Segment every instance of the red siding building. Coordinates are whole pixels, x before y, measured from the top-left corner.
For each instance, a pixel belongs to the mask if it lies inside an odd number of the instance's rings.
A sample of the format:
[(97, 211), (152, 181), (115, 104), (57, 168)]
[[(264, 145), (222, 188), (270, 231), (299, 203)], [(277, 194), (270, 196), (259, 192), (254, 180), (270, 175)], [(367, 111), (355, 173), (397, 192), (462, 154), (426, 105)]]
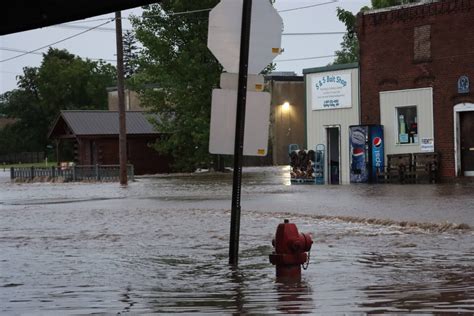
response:
[[(110, 111), (61, 111), (49, 134), (49, 138), (57, 140), (57, 146), (65, 142), (72, 142), (74, 147), (74, 161), (80, 165), (119, 165), (119, 125), (118, 112)], [(162, 155), (151, 147), (163, 135), (154, 130), (153, 126), (149, 121), (150, 116), (143, 112), (126, 111), (127, 141), (127, 161), (134, 166), (135, 174), (139, 175), (170, 172), (170, 158)]]
[(420, 3), (365, 12), (358, 15), (357, 30), (360, 46), (361, 124), (384, 124), (386, 153), (390, 154), (434, 151), (440, 154), (440, 177), (451, 178), (458, 176), (474, 176), (474, 89), (468, 85), (474, 78), (474, 0), (448, 0), (446, 1), (425, 1)]

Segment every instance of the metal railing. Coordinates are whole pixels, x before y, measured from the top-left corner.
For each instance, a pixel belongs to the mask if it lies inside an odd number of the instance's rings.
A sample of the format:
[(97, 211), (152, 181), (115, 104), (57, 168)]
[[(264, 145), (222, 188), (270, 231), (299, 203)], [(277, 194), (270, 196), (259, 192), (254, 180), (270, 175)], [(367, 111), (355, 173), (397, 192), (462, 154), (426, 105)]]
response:
[[(26, 182), (29, 181), (56, 181), (61, 180), (65, 182), (88, 181), (97, 181), (110, 182), (119, 181), (120, 169), (120, 165), (76, 165), (65, 168), (59, 167), (11, 167), (10, 172), (10, 177), (12, 181)], [(134, 179), (134, 169), (133, 165), (127, 165), (127, 171), (128, 177), (132, 182)]]

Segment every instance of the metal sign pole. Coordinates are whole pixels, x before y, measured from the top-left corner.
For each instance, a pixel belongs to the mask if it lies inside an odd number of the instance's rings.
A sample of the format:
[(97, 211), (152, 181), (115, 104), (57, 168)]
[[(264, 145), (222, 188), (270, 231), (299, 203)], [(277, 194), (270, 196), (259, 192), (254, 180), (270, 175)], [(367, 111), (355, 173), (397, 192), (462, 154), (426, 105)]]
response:
[(231, 218), (230, 234), (229, 257), (229, 264), (234, 265), (238, 265), (239, 238), (240, 230), (240, 217), (241, 207), (240, 203), (241, 197), (242, 165), (245, 116), (247, 85), (250, 34), (251, 20), (252, 0), (244, 0), (243, 3), (241, 36), (240, 49), (239, 74), (238, 84), (237, 101), (236, 130), (235, 134), (233, 184)]

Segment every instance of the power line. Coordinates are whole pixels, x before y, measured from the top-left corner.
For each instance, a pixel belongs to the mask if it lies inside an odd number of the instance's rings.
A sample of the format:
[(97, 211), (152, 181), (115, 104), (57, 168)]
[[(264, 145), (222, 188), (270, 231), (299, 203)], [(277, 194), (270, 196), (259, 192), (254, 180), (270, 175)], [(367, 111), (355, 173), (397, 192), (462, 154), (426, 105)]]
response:
[[(57, 24), (59, 25), (52, 25), (51, 27), (57, 28), (70, 29), (81, 29), (86, 30), (90, 28), (91, 27), (80, 25), (61, 24)], [(102, 27), (98, 27), (93, 30), (95, 31), (104, 31), (115, 32), (115, 29), (113, 28)], [(132, 31), (128, 29), (123, 31), (128, 31), (126, 30)]]
[[(12, 52), (25, 53), (29, 51), (18, 49), (12, 48), (0, 47), (0, 50)], [(42, 53), (38, 52), (31, 52), (30, 54), (38, 55), (42, 55)]]
[[(46, 52), (38, 52), (40, 51), (31, 52), (26, 50), (11, 48), (4, 47), (0, 47), (0, 50), (23, 53), (32, 54), (41, 56)], [(115, 62), (117, 61), (112, 59), (98, 58), (94, 58), (81, 56), (77, 55), (78, 57), (98, 61), (103, 60), (101, 61)]]
[[(306, 32), (304, 33), (284, 33), (281, 35), (286, 36), (302, 36), (321, 35), (341, 35), (347, 33), (345, 32)], [(61, 28), (74, 29), (89, 29), (89, 27), (85, 26), (76, 25), (64, 24), (61, 24), (52, 26), (53, 27)], [(100, 27), (93, 30), (98, 31), (102, 31), (115, 32), (115, 28), (108, 28)], [(124, 31), (134, 31), (131, 29), (124, 29)]]
[(315, 59), (330, 58), (338, 56), (336, 55), (325, 55), (327, 56), (323, 56), (307, 57), (291, 59), (276, 60), (273, 62), (285, 62), (292, 61), (309, 60)]
[[(289, 8), (291, 9), (278, 10), (277, 12), (281, 13), (293, 11), (306, 9), (310, 8), (338, 2), (340, 0), (332, 0), (330, 1), (301, 7)], [(172, 16), (190, 14), (210, 11), (214, 8), (205, 8), (207, 9), (202, 9), (186, 11), (177, 12), (171, 13), (167, 13), (168, 16)], [(83, 21), (70, 22), (68, 24), (85, 23), (93, 22), (98, 21), (108, 20), (111, 18), (100, 18), (96, 19)], [(154, 17), (158, 17), (161, 15), (149, 15), (145, 17), (147, 18)], [(122, 17), (122, 19), (126, 19), (130, 20), (132, 18), (130, 17)], [(62, 25), (66, 25), (66, 24), (62, 24)]]
[(334, 0), (330, 1), (322, 3), (300, 7), (293, 8), (289, 9), (281, 10), (277, 11), (280, 13), (288, 12), (292, 11), (301, 10), (314, 7), (320, 6), (328, 4), (330, 4), (338, 2), (338, 0)]
[[(69, 22), (66, 24), (74, 24), (89, 23), (101, 21), (111, 21), (109, 20), (114, 19), (114, 17), (110, 17), (108, 18), (104, 18), (90, 19), (86, 19), (74, 21)], [(122, 17), (122, 19), (128, 19), (128, 17)], [(63, 24), (58, 24), (61, 25)]]
[(0, 64), (1, 63), (15, 59), (35, 52), (49, 47), (65, 41), (83, 34), (97, 28), (107, 24), (113, 21), (113, 19), (111, 19), (111, 20), (88, 29), (73, 35), (60, 40), (38, 48), (33, 50), (28, 51), (24, 53), (18, 55), (2, 60), (0, 60)]
[(308, 32), (304, 33), (282, 33), (283, 36), (302, 36), (319, 35), (339, 35), (346, 34), (346, 32)]
[(176, 15), (179, 15), (190, 14), (202, 12), (210, 11), (214, 8), (207, 8), (209, 9), (204, 9), (188, 11), (179, 12), (171, 13), (166, 14), (172, 16)]
[[(339, 1), (337, 0), (332, 0), (327, 2), (321, 3), (300, 7), (292, 8), (290, 9), (280, 10), (277, 12), (286, 12), (300, 10), (315, 7), (334, 3)], [(211, 11), (214, 8), (209, 8), (205, 9), (196, 10), (179, 12), (171, 13), (166, 14), (170, 16), (174, 15), (178, 15), (191, 14), (201, 12)], [(148, 17), (152, 17), (154, 16), (150, 16)]]

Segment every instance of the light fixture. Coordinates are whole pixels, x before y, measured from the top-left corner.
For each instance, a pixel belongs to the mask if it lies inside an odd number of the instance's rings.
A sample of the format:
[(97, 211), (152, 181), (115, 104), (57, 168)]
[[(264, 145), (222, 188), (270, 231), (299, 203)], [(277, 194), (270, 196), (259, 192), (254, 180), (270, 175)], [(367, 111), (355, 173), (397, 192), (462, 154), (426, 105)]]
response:
[(287, 101), (283, 103), (282, 107), (284, 111), (289, 111), (290, 107), (290, 103)]

